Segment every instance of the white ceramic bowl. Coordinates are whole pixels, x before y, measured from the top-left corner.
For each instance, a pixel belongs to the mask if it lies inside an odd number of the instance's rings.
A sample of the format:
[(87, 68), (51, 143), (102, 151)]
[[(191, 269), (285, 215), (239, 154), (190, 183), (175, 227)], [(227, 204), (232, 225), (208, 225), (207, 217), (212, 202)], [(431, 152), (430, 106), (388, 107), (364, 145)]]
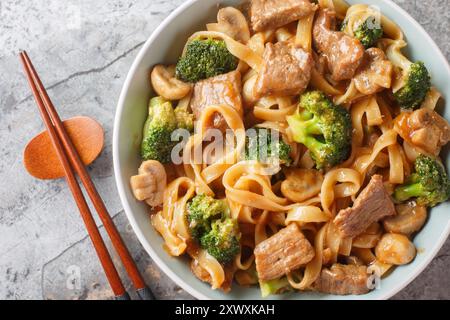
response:
[[(117, 109), (114, 127), (113, 150), (115, 177), (120, 197), (128, 219), (144, 248), (157, 264), (171, 279), (196, 298), (203, 299), (260, 299), (259, 288), (243, 288), (236, 285), (228, 295), (218, 290), (214, 292), (209, 286), (195, 278), (184, 259), (170, 257), (163, 249), (163, 241), (150, 224), (148, 206), (135, 200), (129, 186), (129, 178), (135, 174), (140, 164), (139, 147), (143, 125), (146, 118), (148, 101), (151, 95), (148, 78), (151, 67), (158, 63), (175, 63), (188, 36), (194, 32), (205, 28), (205, 23), (214, 21), (217, 11), (217, 4), (226, 5), (237, 5), (242, 1), (196, 0), (189, 0), (174, 11), (153, 33), (139, 53), (130, 70), (122, 91)], [(388, 299), (403, 288), (423, 271), (437, 253), (449, 235), (450, 229), (450, 205), (445, 203), (432, 210), (429, 220), (422, 231), (415, 237), (414, 242), (419, 252), (416, 258), (411, 264), (396, 268), (394, 272), (382, 280), (380, 288), (362, 296), (338, 296), (313, 293), (303, 293), (297, 292), (272, 298), (281, 299)], [(387, 0), (349, 0), (350, 4), (365, 3), (379, 6), (382, 13), (397, 23), (405, 33), (409, 46), (409, 53), (414, 60), (421, 60), (425, 62), (432, 76), (432, 82), (446, 98), (450, 97), (450, 69), (448, 63), (436, 45), (419, 24), (397, 5)], [(450, 107), (446, 101), (445, 116), (450, 120)]]

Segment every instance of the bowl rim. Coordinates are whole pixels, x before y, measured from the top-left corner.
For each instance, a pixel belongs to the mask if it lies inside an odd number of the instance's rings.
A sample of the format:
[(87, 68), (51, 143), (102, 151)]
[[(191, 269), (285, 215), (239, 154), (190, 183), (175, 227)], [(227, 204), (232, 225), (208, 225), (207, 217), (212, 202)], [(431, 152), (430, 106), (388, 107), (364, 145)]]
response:
[[(143, 46), (134, 60), (122, 88), (118, 102), (114, 122), (112, 147), (114, 174), (118, 193), (126, 215), (140, 243), (160, 269), (172, 280), (195, 298), (205, 300), (210, 300), (211, 298), (198, 291), (193, 287), (188, 284), (165, 264), (145, 238), (132, 212), (124, 188), (129, 185), (123, 181), (120, 173), (119, 148), (119, 129), (121, 116), (123, 112), (125, 99), (133, 77), (139, 65), (156, 38), (172, 20), (196, 2), (200, 2), (203, 0), (187, 0), (170, 13), (152, 33)], [(390, 298), (402, 290), (416, 278), (430, 264), (442, 247), (450, 234), (450, 219), (445, 230), (432, 249), (429, 257), (417, 266), (407, 280), (379, 295), (378, 300), (384, 300)], [(418, 33), (419, 31), (432, 47), (432, 52), (437, 52), (442, 60), (446, 62), (444, 66), (446, 73), (450, 76), (450, 65), (443, 53), (432, 38), (418, 22), (406, 11), (397, 4), (391, 1), (383, 0), (378, 0), (388, 7), (405, 17)], [(365, 299), (362, 295), (360, 299)]]

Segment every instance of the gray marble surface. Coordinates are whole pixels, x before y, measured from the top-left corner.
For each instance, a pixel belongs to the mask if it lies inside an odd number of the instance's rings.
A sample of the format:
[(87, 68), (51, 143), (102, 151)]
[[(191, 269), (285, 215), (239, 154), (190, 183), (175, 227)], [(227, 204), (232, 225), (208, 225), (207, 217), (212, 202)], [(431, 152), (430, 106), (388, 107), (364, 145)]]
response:
[[(110, 292), (70, 193), (63, 180), (47, 182), (36, 181), (23, 170), (22, 151), (28, 140), (44, 128), (24, 78), (17, 54), (20, 49), (27, 50), (45, 83), (54, 102), (63, 118), (79, 115), (89, 115), (102, 123), (106, 132), (106, 146), (101, 156), (89, 169), (91, 175), (149, 284), (160, 299), (188, 299), (192, 298), (163, 274), (142, 249), (125, 218), (115, 186), (112, 166), (111, 143), (114, 113), (118, 97), (127, 72), (140, 47), (159, 23), (183, 1), (179, 0), (67, 0), (1, 0), (0, 5), (0, 252), (0, 299), (85, 299), (110, 298)], [(448, 271), (450, 264), (450, 239), (427, 269), (403, 291), (396, 295), (394, 299), (450, 299), (450, 279)], [(450, 53), (450, 0), (395, 0), (421, 23), (436, 41), (449, 60)]]

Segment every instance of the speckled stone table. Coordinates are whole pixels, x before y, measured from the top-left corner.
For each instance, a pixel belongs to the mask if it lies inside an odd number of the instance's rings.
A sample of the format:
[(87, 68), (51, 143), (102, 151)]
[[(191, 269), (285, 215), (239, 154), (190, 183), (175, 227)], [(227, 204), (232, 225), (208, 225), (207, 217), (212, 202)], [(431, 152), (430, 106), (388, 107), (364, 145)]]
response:
[[(145, 41), (160, 22), (184, 1), (181, 0), (67, 0), (0, 0), (0, 239), (0, 299), (87, 299), (110, 298), (110, 292), (70, 193), (63, 181), (44, 182), (33, 179), (24, 171), (22, 163), (22, 150), (29, 139), (43, 128), (16, 54), (21, 49), (27, 49), (43, 79), (62, 117), (66, 118), (77, 115), (90, 115), (102, 123), (106, 132), (106, 146), (101, 156), (89, 169), (90, 173), (141, 270), (158, 298), (171, 299), (191, 299), (192, 297), (175, 284), (156, 267), (138, 242), (123, 212), (114, 183), (111, 146), (114, 113), (120, 90), (132, 61)], [(447, 273), (450, 266), (450, 239), (427, 269), (403, 291), (396, 295), (394, 299), (450, 299), (450, 278)], [(436, 41), (448, 59), (450, 53), (450, 4), (450, 0), (395, 0), (421, 23)]]

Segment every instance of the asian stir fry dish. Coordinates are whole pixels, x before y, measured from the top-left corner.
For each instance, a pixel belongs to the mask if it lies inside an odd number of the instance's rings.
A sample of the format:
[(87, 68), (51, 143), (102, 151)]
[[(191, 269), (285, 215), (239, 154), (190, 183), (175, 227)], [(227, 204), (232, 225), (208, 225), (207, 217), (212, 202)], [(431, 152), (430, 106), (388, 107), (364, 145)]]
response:
[(434, 110), (440, 97), (423, 62), (410, 60), (401, 51), (407, 44), (400, 27), (372, 7), (362, 4), (350, 6), (341, 0), (254, 0), (237, 7), (224, 7), (218, 10), (217, 21), (190, 36), (176, 64), (152, 66), (150, 76), (154, 96), (150, 99), (148, 117), (144, 125), (141, 152), (143, 162), (137, 174), (130, 179), (134, 197), (151, 205), (151, 223), (163, 238), (168, 255), (189, 257), (192, 273), (213, 288), (229, 291), (232, 286), (259, 286), (263, 297), (292, 290), (321, 292), (340, 295), (365, 294), (373, 289), (371, 282), (374, 276), (385, 277), (394, 267), (410, 263), (417, 256), (412, 237), (426, 224), (427, 210), (450, 198), (450, 181), (438, 154), (450, 139), (449, 123)]

